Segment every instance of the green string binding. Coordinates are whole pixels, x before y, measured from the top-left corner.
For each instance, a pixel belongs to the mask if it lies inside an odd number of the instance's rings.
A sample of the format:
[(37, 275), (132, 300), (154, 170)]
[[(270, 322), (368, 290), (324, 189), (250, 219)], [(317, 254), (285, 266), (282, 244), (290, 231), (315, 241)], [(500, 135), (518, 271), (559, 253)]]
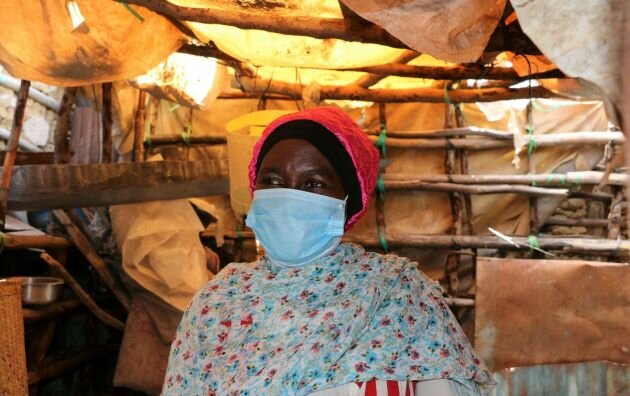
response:
[(528, 146), (527, 153), (528, 157), (532, 157), (531, 156), (537, 148), (538, 144), (534, 137), (534, 128), (530, 126), (529, 126), (525, 128), (527, 132), (528, 140)]
[(117, 1), (122, 4), (129, 12), (141, 22), (144, 22), (145, 20), (142, 16), (127, 3), (125, 1), (119, 0)]
[(181, 136), (185, 144), (190, 147), (191, 145), (190, 141), (190, 137), (192, 133), (192, 128), (190, 125), (186, 125), (188, 126), (185, 126), (184, 131)]
[(539, 243), (537, 237), (533, 235), (529, 235), (527, 241), (527, 243), (530, 249), (530, 255), (533, 255), (533, 252), (537, 249), (539, 249)]
[(237, 239), (241, 239), (243, 236), (242, 231), (242, 227), (240, 223), (237, 223), (236, 226), (236, 235)]
[(448, 84), (445, 84), (444, 87), (444, 100), (448, 105), (452, 105), (453, 104), (451, 100), (450, 99), (448, 92)]
[(386, 126), (383, 122), (381, 125), (381, 129), (380, 133), (376, 142), (377, 147), (379, 148), (382, 154), (382, 157), (385, 158), (386, 156), (386, 150), (387, 130)]

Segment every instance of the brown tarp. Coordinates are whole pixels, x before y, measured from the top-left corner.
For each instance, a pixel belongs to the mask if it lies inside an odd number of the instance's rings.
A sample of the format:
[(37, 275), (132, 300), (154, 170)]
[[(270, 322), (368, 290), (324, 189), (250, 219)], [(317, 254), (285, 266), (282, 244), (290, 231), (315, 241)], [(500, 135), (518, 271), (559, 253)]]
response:
[(630, 364), (630, 265), (626, 264), (579, 261), (478, 258), (477, 274), (475, 348), (492, 371), (509, 367), (545, 364), (605, 360)]

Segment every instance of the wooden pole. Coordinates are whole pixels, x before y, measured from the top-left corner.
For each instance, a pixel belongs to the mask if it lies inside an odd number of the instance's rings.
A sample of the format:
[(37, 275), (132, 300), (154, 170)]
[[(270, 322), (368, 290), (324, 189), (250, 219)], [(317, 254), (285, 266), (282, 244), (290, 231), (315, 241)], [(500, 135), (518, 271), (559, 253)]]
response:
[[(148, 148), (149, 145), (153, 147), (161, 146), (176, 145), (187, 145), (187, 143), (183, 140), (181, 136), (161, 136), (157, 137), (152, 137), (150, 142), (144, 142), (144, 147)], [(227, 141), (225, 136), (190, 136), (189, 141), (189, 145), (224, 145)]]
[[(385, 183), (388, 188), (411, 189), (418, 183), (445, 183), (468, 184), (509, 184), (530, 185), (535, 184), (542, 187), (559, 186), (563, 187), (585, 185), (597, 185), (603, 181), (605, 176), (605, 172), (591, 171), (582, 171), (580, 172), (571, 172), (559, 174), (551, 173), (531, 175), (521, 174), (511, 175), (507, 174), (461, 175), (429, 174), (395, 174), (389, 173), (384, 178)], [(630, 174), (611, 174), (606, 183), (608, 185), (618, 185), (623, 186), (630, 182)]]
[[(349, 100), (392, 103), (415, 102), (444, 103), (445, 99), (443, 90), (435, 88), (399, 89), (367, 89), (357, 85), (348, 85), (344, 86), (320, 86), (320, 100)], [(487, 102), (514, 99), (525, 99), (530, 97), (543, 98), (557, 97), (558, 95), (540, 86), (536, 86), (531, 91), (527, 88), (492, 88), (470, 89), (457, 89), (449, 91), (449, 98), (454, 103)], [(251, 78), (243, 76), (240, 80), (242, 88), (250, 94), (264, 95), (269, 93), (287, 96), (298, 100), (302, 98), (303, 85), (268, 80)]]
[[(619, 96), (621, 99), (620, 109), (621, 117), (621, 126), (623, 131), (630, 131), (630, 73), (627, 72), (630, 70), (630, 2), (625, 0), (623, 9), (621, 11), (624, 16), (623, 20), (622, 41), (620, 69), (619, 69), (622, 80), (621, 92)], [(626, 144), (624, 149), (626, 166), (630, 166), (630, 145)], [(630, 202), (630, 185), (626, 185), (625, 193), (627, 202)], [(628, 229), (630, 229), (630, 215), (627, 215), (626, 218)]]
[[(387, 73), (382, 73), (380, 74), (368, 74), (357, 79), (354, 84), (360, 86), (364, 88), (368, 88), (377, 83), (383, 79), (387, 77)], [(394, 60), (393, 64), (405, 64), (416, 58), (420, 56), (421, 54), (415, 51), (407, 50), (396, 59)]]
[[(545, 147), (551, 147), (563, 145), (605, 145), (612, 141), (618, 144), (623, 144), (626, 140), (622, 132), (601, 132), (579, 131), (579, 132), (547, 134), (545, 135), (536, 135), (535, 139), (538, 148)], [(471, 149), (475, 150), (514, 147), (514, 140), (478, 138), (472, 139), (452, 138), (448, 143), (455, 148), (462, 149)], [(397, 138), (388, 138), (387, 143), (389, 147), (425, 149), (434, 149), (445, 148), (447, 145), (446, 139), (438, 138), (431, 139), (417, 138), (404, 139), (399, 137)], [(377, 136), (368, 136), (373, 141), (377, 141)]]
[(486, 194), (515, 193), (524, 194), (532, 196), (569, 196), (569, 189), (537, 187), (518, 185), (493, 185), (489, 184), (483, 185), (458, 184), (452, 183), (433, 183), (415, 182), (412, 187), (411, 184), (406, 182), (401, 183), (393, 181), (384, 182), (386, 189), (393, 190), (435, 191), (452, 192), (470, 194)]
[(103, 107), (102, 114), (102, 127), (103, 131), (102, 140), (102, 163), (108, 163), (113, 162), (113, 142), (112, 138), (113, 120), (112, 93), (112, 82), (102, 83), (102, 103)]
[(0, 231), (4, 231), (5, 227), (5, 220), (8, 208), (8, 201), (9, 191), (11, 184), (11, 178), (15, 161), (23, 123), (27, 99), (30, 86), (30, 81), (22, 80), (20, 88), (18, 92), (12, 125), (11, 134), (7, 143), (7, 147), (3, 165), (0, 183)]
[(54, 134), (54, 149), (55, 163), (60, 164), (68, 164), (70, 157), (69, 136), (69, 132), (71, 128), (71, 118), (72, 108), (74, 104), (77, 88), (75, 87), (69, 87), (65, 89), (58, 112), (58, 118)]
[(89, 241), (82, 233), (63, 210), (53, 210), (52, 213), (64, 227), (68, 233), (71, 240), (91, 264), (104, 282), (124, 308), (129, 311), (131, 300), (121, 283), (111, 274), (106, 264), (93, 248)]
[(146, 101), (146, 92), (142, 90), (139, 90), (138, 102), (135, 116), (134, 127), (134, 147), (133, 158), (135, 162), (144, 162), (144, 132), (146, 113), (145, 109)]
[(557, 69), (541, 73), (537, 73), (522, 77), (512, 68), (500, 67), (490, 67), (474, 64), (451, 66), (421, 66), (402, 64), (391, 63), (387, 64), (345, 69), (343, 70), (347, 71), (364, 72), (377, 75), (388, 76), (395, 76), (439, 80), (461, 80), (474, 79), (497, 80), (505, 80), (520, 81), (528, 79), (561, 78), (566, 77), (561, 71)]
[(124, 331), (124, 324), (101, 309), (88, 294), (83, 289), (70, 273), (56, 260), (46, 253), (42, 253), (40, 256), (59, 276), (63, 278), (65, 282), (73, 291), (84, 305), (100, 320), (105, 324), (120, 331)]
[[(457, 296), (459, 291), (459, 282), (458, 271), (460, 264), (460, 255), (456, 254), (448, 254), (445, 261), (444, 270), (445, 277), (447, 281), (448, 291), (451, 296)], [(463, 227), (463, 219), (461, 194), (452, 190), (449, 194), (449, 201), (451, 209), (452, 220), (451, 235), (461, 235)], [(446, 175), (450, 176), (456, 173), (456, 163), (460, 153), (449, 144), (448, 138), (445, 153), (445, 157), (444, 166)], [(445, 120), (444, 125), (445, 129), (451, 129), (454, 125), (454, 109), (452, 103), (445, 103)]]
[[(375, 199), (375, 207), (377, 230), (380, 235), (385, 235), (386, 231), (385, 206), (384, 200), (385, 194), (385, 189), (377, 189)], [(383, 103), (379, 103), (379, 119), (380, 127), (386, 135), (387, 128), (386, 105)], [(379, 151), (380, 160), (385, 160), (385, 152), (383, 147)], [(379, 178), (385, 173), (385, 168), (380, 171)], [(389, 246), (382, 244), (382, 249), (387, 250)]]
[[(398, 234), (389, 233), (385, 236), (391, 247), (396, 248), (410, 247), (443, 249), (448, 248), (468, 248), (528, 250), (528, 237), (516, 236), (511, 237), (518, 246), (515, 246), (504, 240), (495, 236), (468, 236), (438, 235)], [(618, 240), (587, 238), (581, 238), (541, 237), (537, 239), (539, 248), (546, 250), (561, 250), (606, 252), (612, 255), (628, 255), (630, 251), (630, 240)], [(343, 240), (357, 243), (363, 246), (372, 248), (380, 246), (380, 238), (376, 235), (370, 236), (346, 236)]]

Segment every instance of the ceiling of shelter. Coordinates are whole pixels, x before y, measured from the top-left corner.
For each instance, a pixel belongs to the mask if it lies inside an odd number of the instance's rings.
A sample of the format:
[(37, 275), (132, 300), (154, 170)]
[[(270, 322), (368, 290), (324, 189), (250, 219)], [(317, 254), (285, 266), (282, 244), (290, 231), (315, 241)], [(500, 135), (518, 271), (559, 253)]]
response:
[[(585, 6), (593, 12), (576, 13), (573, 5), (536, 0), (400, 0), (287, 0), (130, 0), (126, 2), (78, 0), (43, 0), (38, 2), (0, 1), (0, 63), (16, 77), (65, 86), (133, 78), (151, 69), (177, 50), (216, 57), (234, 68), (243, 79), (239, 85), (257, 95), (266, 92), (260, 87), (271, 81), (292, 85), (291, 90), (314, 84), (332, 89), (359, 86), (373, 89), (409, 89), (435, 86), (435, 80), (455, 81), (471, 77), (470, 69), (460, 77), (421, 79), (422, 73), (410, 77), (388, 77), (384, 71), (380, 79), (358, 69), (395, 63), (425, 66), (446, 66), (468, 62), (475, 62), (479, 71), (472, 77), (485, 78), (485, 65), (496, 64), (496, 55), (506, 51), (531, 56), (524, 62), (523, 56), (511, 59), (521, 81), (525, 70), (540, 71), (539, 66), (545, 64), (552, 69), (558, 64), (564, 74), (556, 70), (557, 76), (584, 77), (599, 85), (614, 99), (619, 100), (616, 79), (620, 75), (617, 58), (619, 42), (611, 30), (618, 27), (619, 17), (615, 17), (615, 11), (623, 0), (587, 0)], [(287, 87), (269, 85), (269, 93), (285, 92)], [(197, 47), (180, 47), (186, 41)], [(548, 96), (541, 87), (536, 93)], [(539, 47), (553, 62), (542, 56)], [(543, 62), (534, 63), (534, 54)]]

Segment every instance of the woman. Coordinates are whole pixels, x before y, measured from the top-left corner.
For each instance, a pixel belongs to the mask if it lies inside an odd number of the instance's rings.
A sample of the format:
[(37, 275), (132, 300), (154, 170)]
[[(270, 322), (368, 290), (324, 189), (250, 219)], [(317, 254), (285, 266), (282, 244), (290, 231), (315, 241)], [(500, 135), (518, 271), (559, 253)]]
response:
[(281, 117), (269, 125), (255, 147), (249, 170), (253, 202), (246, 221), (267, 253), (262, 259), (250, 264), (232, 263), (197, 294), (184, 316), (173, 344), (163, 391), (163, 395), (348, 395), (353, 394), (476, 395), (480, 385), (492, 384), (492, 376), (476, 356), (443, 300), (439, 286), (425, 277), (408, 258), (366, 252), (356, 244), (340, 243), (342, 236), (366, 211), (377, 180), (379, 156), (369, 140), (344, 112), (331, 108), (316, 108)]

